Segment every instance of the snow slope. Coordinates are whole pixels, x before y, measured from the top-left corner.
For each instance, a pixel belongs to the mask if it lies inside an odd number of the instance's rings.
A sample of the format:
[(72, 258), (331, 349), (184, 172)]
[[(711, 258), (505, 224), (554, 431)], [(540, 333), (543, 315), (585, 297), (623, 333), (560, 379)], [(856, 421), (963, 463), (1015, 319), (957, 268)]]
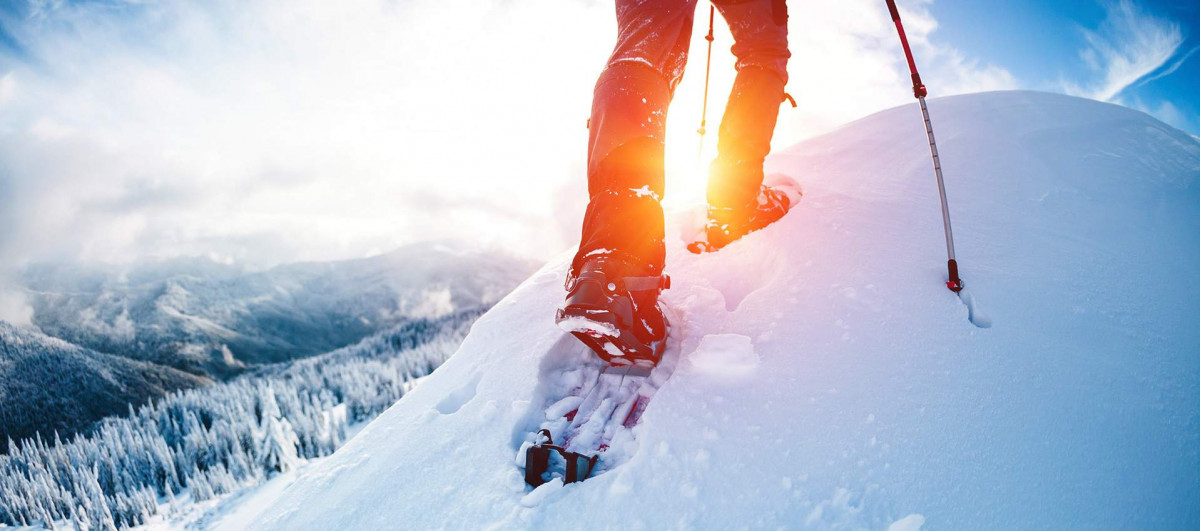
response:
[[(538, 422), (561, 369), (579, 363), (587, 355), (550, 322), (560, 296), (567, 257), (547, 265), (478, 322), (456, 356), (329, 459), (305, 472), (251, 527), (280, 529), (461, 528), (718, 528), (733, 527), (949, 529), (1200, 528), (1200, 186), (1200, 142), (1137, 111), (1083, 99), (1032, 92), (998, 92), (934, 99), (930, 106), (944, 162), (964, 280), (977, 303), (974, 326), (964, 303), (945, 288), (940, 212), (918, 110), (913, 104), (879, 113), (779, 153), (769, 165), (802, 181), (806, 198), (785, 220), (714, 255), (689, 256), (681, 239), (670, 238), (669, 269), (675, 284), (664, 296), (674, 313), (680, 363), (634, 428), (635, 442), (616, 448), (628, 461), (581, 484), (528, 491), (514, 462), (517, 449)], [(687, 212), (671, 216), (673, 235), (689, 222)]]

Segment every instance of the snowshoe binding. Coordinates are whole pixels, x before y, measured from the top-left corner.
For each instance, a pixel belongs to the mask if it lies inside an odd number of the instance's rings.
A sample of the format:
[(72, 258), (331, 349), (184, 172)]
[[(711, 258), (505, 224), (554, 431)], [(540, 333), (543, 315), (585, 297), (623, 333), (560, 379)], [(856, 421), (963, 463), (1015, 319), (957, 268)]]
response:
[(572, 334), (588, 346), (604, 361), (615, 366), (629, 365), (651, 367), (657, 365), (664, 348), (668, 324), (662, 310), (658, 305), (658, 297), (662, 290), (669, 288), (670, 282), (666, 275), (644, 276), (645, 268), (637, 268), (608, 254), (588, 260), (568, 277), (565, 287), (568, 293), (565, 301), (556, 314), (556, 322), (561, 329)]
[(773, 175), (767, 179), (772, 182), (762, 184), (760, 191), (754, 203), (745, 207), (737, 208), (728, 208), (709, 206), (707, 210), (707, 222), (701, 237), (687, 246), (688, 250), (696, 254), (718, 251), (727, 245), (754, 231), (759, 230), (782, 218), (802, 197), (800, 186), (793, 180), (783, 175)]

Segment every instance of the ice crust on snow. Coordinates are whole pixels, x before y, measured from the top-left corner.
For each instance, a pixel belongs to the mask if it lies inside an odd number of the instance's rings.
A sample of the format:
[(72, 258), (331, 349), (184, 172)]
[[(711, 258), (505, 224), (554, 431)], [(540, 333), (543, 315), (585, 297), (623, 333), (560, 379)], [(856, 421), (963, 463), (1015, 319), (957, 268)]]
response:
[[(804, 200), (785, 219), (714, 254), (692, 255), (683, 248), (692, 212), (669, 215), (668, 266), (674, 287), (664, 293), (680, 354), (679, 369), (663, 383), (627, 440), (612, 442), (625, 457), (619, 466), (583, 483), (529, 490), (513, 458), (550, 405), (578, 384), (576, 342), (552, 323), (570, 254), (548, 264), (476, 323), (457, 355), (328, 459), (305, 470), (250, 529), (482, 528), (815, 528), (918, 529), (925, 521), (939, 529), (1200, 528), (1200, 362), (1200, 142), (1142, 113), (1084, 99), (1032, 92), (996, 92), (936, 99), (929, 102), (946, 176), (960, 266), (973, 300), (963, 301), (946, 289), (941, 215), (919, 111), (914, 104), (884, 111), (772, 156), (767, 170), (792, 175), (804, 186)], [(713, 377), (732, 368), (741, 377)]]

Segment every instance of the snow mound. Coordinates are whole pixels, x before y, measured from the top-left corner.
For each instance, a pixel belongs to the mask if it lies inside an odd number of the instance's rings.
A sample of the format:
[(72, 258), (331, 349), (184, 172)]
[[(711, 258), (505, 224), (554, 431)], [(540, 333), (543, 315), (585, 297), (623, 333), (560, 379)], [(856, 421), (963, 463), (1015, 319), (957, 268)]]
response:
[[(665, 293), (680, 351), (679, 370), (660, 388), (632, 432), (623, 464), (580, 484), (527, 487), (513, 459), (554, 389), (579, 347), (552, 324), (568, 257), (549, 263), (479, 321), (454, 358), (326, 461), (311, 468), (250, 526), (255, 529), (478, 528), (862, 528), (885, 529), (1200, 528), (1200, 326), (1200, 143), (1187, 135), (1131, 109), (1064, 96), (1029, 92), (998, 92), (934, 99), (930, 107), (944, 163), (967, 298), (946, 290), (940, 212), (920, 118), (915, 104), (884, 111), (777, 154), (768, 169), (794, 176), (804, 188), (804, 201), (781, 222), (711, 255), (691, 256), (680, 238), (670, 238), (669, 265), (675, 287)], [(672, 216), (672, 234), (683, 234), (682, 215)]]
[(760, 363), (760, 359), (754, 348), (751, 338), (737, 334), (712, 334), (703, 336), (688, 358), (691, 367), (697, 371), (716, 378), (743, 379), (753, 374)]

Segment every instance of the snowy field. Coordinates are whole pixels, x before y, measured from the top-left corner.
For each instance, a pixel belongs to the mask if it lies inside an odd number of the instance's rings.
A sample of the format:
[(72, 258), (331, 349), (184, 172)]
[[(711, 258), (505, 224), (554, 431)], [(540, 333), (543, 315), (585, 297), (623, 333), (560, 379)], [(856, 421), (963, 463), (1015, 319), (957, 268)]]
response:
[[(562, 371), (588, 355), (552, 325), (568, 256), (547, 265), (477, 322), (457, 355), (331, 457), (304, 469), (254, 521), (235, 520), (228, 529), (645, 528), (1200, 529), (1200, 142), (1139, 112), (1089, 100), (1031, 92), (997, 92), (930, 100), (930, 107), (943, 158), (962, 271), (975, 311), (944, 287), (944, 253), (939, 206), (918, 110), (914, 104), (882, 112), (776, 154), (769, 168), (800, 180), (806, 197), (783, 221), (714, 255), (689, 256), (681, 237), (670, 237), (668, 269), (675, 286), (663, 295), (673, 314), (679, 366), (650, 403), (630, 439), (611, 450), (625, 462), (581, 484), (528, 489), (514, 458), (554, 398)], [(693, 222), (691, 212), (671, 214), (671, 234), (678, 236)]]

